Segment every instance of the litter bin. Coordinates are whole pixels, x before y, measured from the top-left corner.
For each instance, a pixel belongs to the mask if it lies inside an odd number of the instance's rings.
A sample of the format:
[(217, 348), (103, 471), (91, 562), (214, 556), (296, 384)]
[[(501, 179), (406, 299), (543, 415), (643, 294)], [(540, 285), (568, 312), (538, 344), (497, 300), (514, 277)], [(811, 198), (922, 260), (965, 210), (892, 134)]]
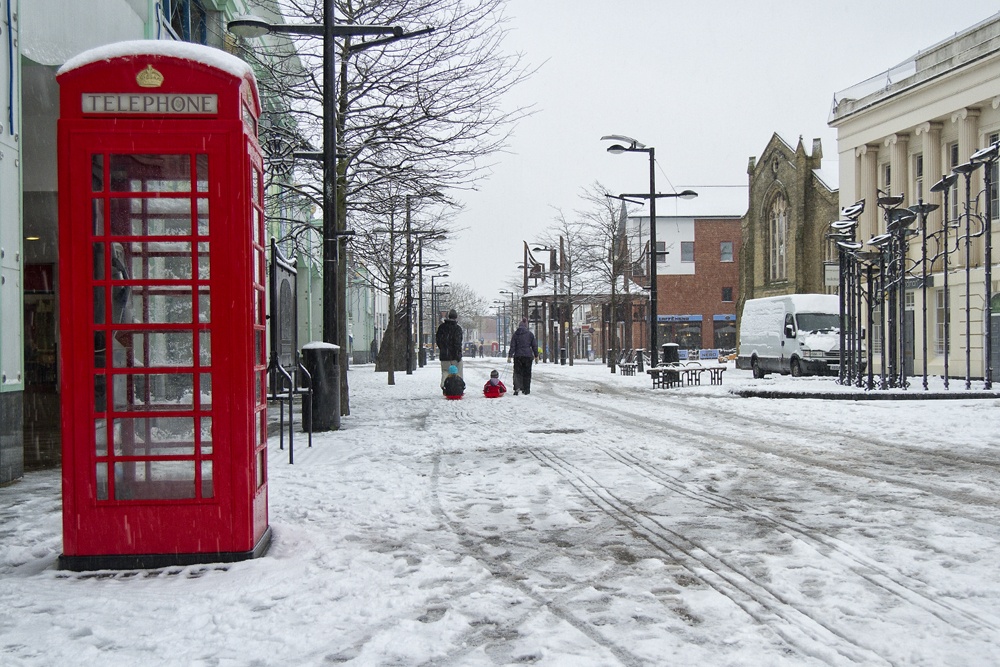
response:
[(679, 363), (679, 345), (675, 343), (666, 343), (661, 346), (662, 353), (660, 363), (663, 365), (670, 364), (675, 364)]
[(303, 400), (302, 411), (303, 430), (309, 432), (339, 430), (341, 424), (340, 415), (340, 377), (339, 360), (340, 346), (322, 342), (311, 342), (302, 347), (302, 363), (311, 376), (312, 400)]
[(566, 348), (560, 348), (560, 364), (562, 365), (566, 365), (567, 357), (567, 352)]

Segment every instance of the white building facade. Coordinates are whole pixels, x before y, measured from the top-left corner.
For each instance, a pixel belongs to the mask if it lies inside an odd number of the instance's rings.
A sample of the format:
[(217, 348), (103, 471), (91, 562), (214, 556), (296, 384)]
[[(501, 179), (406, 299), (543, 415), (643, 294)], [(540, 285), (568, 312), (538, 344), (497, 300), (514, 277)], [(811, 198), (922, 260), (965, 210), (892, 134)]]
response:
[(5, 111), (0, 118), (0, 485), (21, 477), (25, 468), (58, 465), (60, 460), (59, 421), (58, 241), (56, 131), (59, 114), (59, 90), (55, 78), (57, 69), (72, 57), (88, 49), (125, 40), (184, 40), (221, 48), (226, 46), (225, 22), (259, 3), (248, 0), (0, 0), (0, 105)]
[[(927, 232), (947, 239), (952, 252), (948, 254), (948, 296), (944, 290), (944, 262), (941, 256), (930, 265), (926, 304), (919, 281), (907, 281), (905, 296), (908, 315), (912, 313), (916, 323), (910, 346), (914, 374), (944, 375), (946, 349), (948, 353), (950, 377), (966, 377), (968, 360), (972, 378), (983, 379), (987, 367), (984, 348), (991, 304), (986, 303), (986, 242), (983, 223), (972, 223), (971, 234), (966, 234), (964, 176), (948, 192), (948, 211), (944, 207), (944, 194), (930, 189), (957, 166), (969, 162), (971, 154), (1000, 140), (1000, 13), (948, 39), (918, 52), (912, 59), (836, 95), (829, 125), (837, 130), (840, 171), (840, 207), (865, 199), (866, 206), (858, 225), (857, 239), (864, 242), (887, 231), (882, 212), (875, 204), (880, 194), (902, 195), (904, 208), (922, 201), (940, 206), (928, 215)], [(1000, 248), (995, 164), (991, 192), (984, 192), (984, 168), (972, 173), (970, 184), (972, 211), (983, 213), (987, 196), (992, 203), (992, 248)], [(909, 239), (908, 259), (913, 267), (921, 260), (921, 234)], [(993, 250), (991, 292), (996, 295), (999, 287), (996, 250)], [(920, 324), (925, 305), (929, 323), (926, 338)], [(996, 360), (1000, 335), (993, 333), (993, 356)], [(993, 296), (992, 312), (1000, 313), (1000, 301)], [(966, 261), (965, 236), (971, 237)], [(946, 220), (950, 231), (941, 233)], [(992, 376), (997, 379), (995, 360)]]

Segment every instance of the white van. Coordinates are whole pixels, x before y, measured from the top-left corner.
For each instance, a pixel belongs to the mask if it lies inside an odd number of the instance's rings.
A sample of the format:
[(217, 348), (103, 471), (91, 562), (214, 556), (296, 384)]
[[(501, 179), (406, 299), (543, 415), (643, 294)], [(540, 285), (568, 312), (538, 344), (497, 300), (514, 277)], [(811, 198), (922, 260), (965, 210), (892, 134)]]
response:
[(840, 320), (839, 297), (835, 295), (815, 294), (794, 294), (789, 295), (746, 300), (740, 322), (740, 332), (736, 365), (740, 369), (753, 370), (755, 378), (763, 378), (767, 372), (796, 375), (835, 375), (839, 372)]

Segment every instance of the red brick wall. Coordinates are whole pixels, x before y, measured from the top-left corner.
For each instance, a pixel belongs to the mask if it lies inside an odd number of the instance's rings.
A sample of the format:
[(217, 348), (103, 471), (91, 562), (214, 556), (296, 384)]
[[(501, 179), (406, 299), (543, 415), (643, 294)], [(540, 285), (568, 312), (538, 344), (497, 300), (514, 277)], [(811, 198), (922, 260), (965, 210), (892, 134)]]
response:
[[(714, 348), (713, 316), (727, 314), (735, 316), (739, 285), (739, 257), (741, 241), (741, 224), (739, 219), (695, 219), (695, 273), (691, 275), (658, 275), (658, 314), (663, 315), (702, 315), (702, 347)], [(729, 240), (734, 244), (732, 262), (721, 262), (720, 243)], [(722, 302), (722, 291), (724, 287), (732, 288), (732, 302)]]

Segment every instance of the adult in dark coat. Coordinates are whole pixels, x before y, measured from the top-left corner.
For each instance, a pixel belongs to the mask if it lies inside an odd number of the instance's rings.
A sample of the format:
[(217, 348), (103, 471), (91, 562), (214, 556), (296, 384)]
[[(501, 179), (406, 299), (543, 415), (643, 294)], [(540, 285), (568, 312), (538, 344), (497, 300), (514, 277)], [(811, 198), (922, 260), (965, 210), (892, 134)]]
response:
[(514, 367), (513, 374), (513, 392), (515, 396), (520, 392), (530, 394), (532, 363), (538, 363), (538, 348), (535, 336), (528, 328), (527, 319), (522, 319), (511, 340), (508, 355), (508, 363), (513, 356)]
[(439, 325), (436, 334), (436, 340), (439, 350), (439, 358), (442, 372), (441, 383), (442, 388), (447, 377), (449, 367), (453, 365), (457, 367), (459, 376), (463, 377), (462, 349), (463, 337), (463, 332), (458, 323), (458, 314), (455, 309), (451, 309), (446, 320)]

